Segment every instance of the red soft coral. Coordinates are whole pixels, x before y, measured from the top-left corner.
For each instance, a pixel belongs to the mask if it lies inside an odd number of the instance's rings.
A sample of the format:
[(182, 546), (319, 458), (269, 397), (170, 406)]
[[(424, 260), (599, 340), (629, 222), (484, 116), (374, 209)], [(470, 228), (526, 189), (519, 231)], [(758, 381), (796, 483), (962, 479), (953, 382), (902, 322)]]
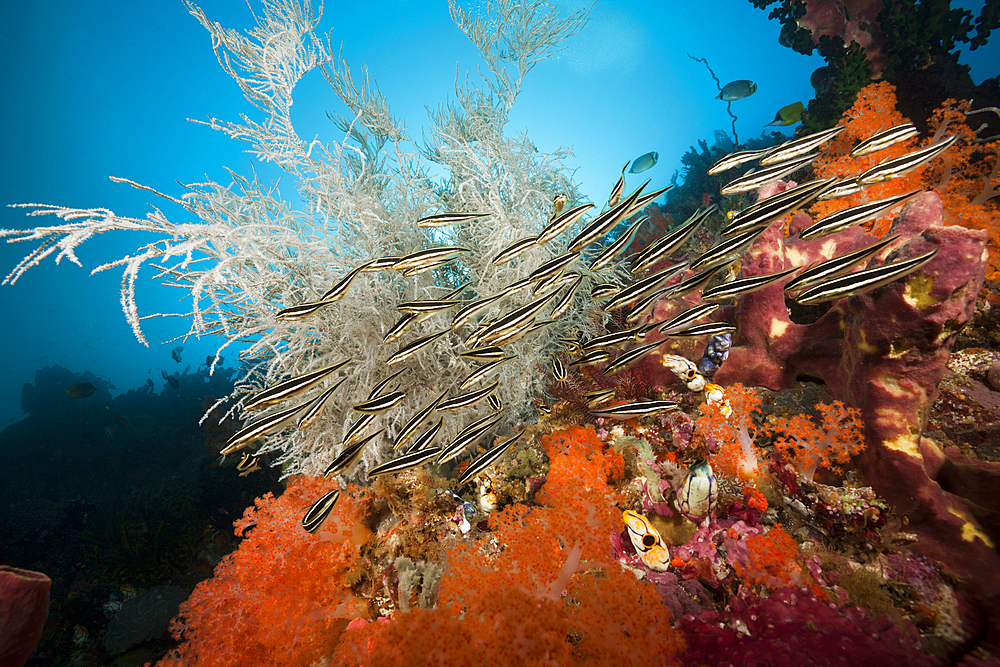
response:
[(222, 560), (211, 579), (200, 583), (182, 607), (171, 631), (183, 643), (159, 664), (204, 667), (255, 664), (282, 665), (306, 665), (329, 652), (349, 620), (367, 613), (367, 603), (357, 598), (341, 583), (367, 533), (355, 530), (366, 492), (350, 487), (344, 490), (326, 523), (317, 534), (308, 534), (301, 526), (302, 515), (313, 502), (335, 486), (331, 481), (301, 476), (292, 479), (284, 493), (276, 499), (269, 494), (258, 500), (235, 525), (237, 534), (246, 534), (237, 551)]

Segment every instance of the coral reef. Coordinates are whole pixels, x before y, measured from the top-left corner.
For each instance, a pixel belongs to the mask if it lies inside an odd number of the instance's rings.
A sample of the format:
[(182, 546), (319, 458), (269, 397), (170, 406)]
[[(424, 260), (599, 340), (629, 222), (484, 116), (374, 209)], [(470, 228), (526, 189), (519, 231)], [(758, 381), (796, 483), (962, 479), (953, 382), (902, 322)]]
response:
[[(921, 2), (909, 0), (781, 0), (768, 16), (781, 22), (780, 43), (808, 56), (815, 48), (828, 64), (814, 75), (816, 94), (803, 118), (804, 132), (829, 126), (852, 104), (858, 91), (872, 80), (881, 79), (907, 91), (901, 111), (919, 125), (923, 125), (934, 111), (946, 98), (975, 99), (983, 107), (996, 106), (999, 92), (995, 80), (974, 86), (967, 66), (959, 63), (958, 45), (971, 43), (972, 50), (986, 43), (992, 31), (1000, 27), (1000, 14), (987, 2), (974, 22), (972, 11), (953, 7), (949, 1)], [(750, 0), (757, 8), (765, 9), (777, 0)]]

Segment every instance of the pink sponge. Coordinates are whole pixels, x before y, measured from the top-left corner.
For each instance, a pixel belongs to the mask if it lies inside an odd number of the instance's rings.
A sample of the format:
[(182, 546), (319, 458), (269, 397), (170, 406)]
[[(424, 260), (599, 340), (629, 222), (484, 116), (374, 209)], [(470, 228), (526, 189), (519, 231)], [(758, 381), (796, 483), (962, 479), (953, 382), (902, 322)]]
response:
[(43, 626), (48, 616), (50, 595), (51, 579), (42, 573), (5, 566), (0, 566), (0, 667), (22, 667), (26, 662), (41, 638)]

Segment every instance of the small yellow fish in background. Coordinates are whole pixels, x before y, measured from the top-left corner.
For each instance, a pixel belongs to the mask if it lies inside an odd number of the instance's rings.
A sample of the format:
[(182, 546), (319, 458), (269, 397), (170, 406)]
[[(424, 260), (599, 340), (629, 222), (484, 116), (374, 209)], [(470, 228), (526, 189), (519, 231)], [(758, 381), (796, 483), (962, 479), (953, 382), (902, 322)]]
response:
[(656, 528), (642, 515), (632, 510), (625, 510), (623, 514), (623, 522), (630, 539), (640, 558), (645, 565), (655, 571), (664, 572), (668, 570), (670, 563), (670, 557), (669, 552)]
[(757, 86), (755, 83), (749, 80), (736, 80), (724, 85), (719, 94), (716, 98), (727, 102), (734, 101), (748, 97), (756, 92)]
[(65, 390), (66, 395), (73, 399), (80, 399), (88, 397), (97, 391), (97, 388), (89, 382), (80, 382), (69, 386)]
[(797, 101), (778, 110), (773, 121), (764, 127), (776, 126), (781, 127), (792, 125), (801, 121), (801, 115), (805, 108), (803, 103)]

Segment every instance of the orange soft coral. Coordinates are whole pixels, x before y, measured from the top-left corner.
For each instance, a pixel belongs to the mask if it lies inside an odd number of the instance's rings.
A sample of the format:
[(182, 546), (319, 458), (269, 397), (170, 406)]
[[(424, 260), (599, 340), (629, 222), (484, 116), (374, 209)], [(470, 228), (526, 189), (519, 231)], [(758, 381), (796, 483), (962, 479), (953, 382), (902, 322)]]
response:
[(725, 388), (726, 403), (704, 404), (701, 409), (703, 413), (696, 421), (694, 432), (708, 438), (714, 438), (716, 450), (709, 459), (714, 471), (718, 474), (738, 477), (748, 480), (754, 479), (759, 473), (758, 456), (750, 431), (754, 416), (760, 406), (760, 398), (754, 390), (737, 383)]
[(967, 117), (972, 105), (967, 101), (946, 100), (932, 116), (930, 123), (937, 133), (958, 136), (958, 140), (944, 155), (942, 160), (934, 162), (924, 173), (924, 187), (935, 189), (941, 196), (948, 222), (989, 232), (987, 244), (991, 254), (986, 277), (991, 280), (1000, 277), (1000, 228), (996, 223), (998, 212), (995, 196), (1000, 195), (1000, 140), (978, 144), (975, 132), (968, 126)]
[[(884, 160), (900, 156), (917, 148), (917, 139), (911, 139), (866, 156), (851, 158), (848, 154), (855, 145), (879, 132), (907, 121), (896, 109), (897, 100), (894, 86), (884, 81), (869, 85), (861, 90), (855, 103), (845, 114), (841, 124), (846, 128), (824, 148), (814, 165), (817, 178), (830, 178), (845, 179), (855, 177)], [(813, 219), (817, 220), (838, 211), (870, 201), (907, 193), (921, 188), (924, 172), (927, 168), (926, 164), (905, 176), (866, 187), (863, 191), (850, 196), (815, 203), (810, 210)], [(862, 225), (876, 236), (885, 236), (898, 207), (878, 219)]]
[(313, 502), (335, 486), (331, 481), (301, 476), (293, 478), (284, 493), (276, 499), (269, 494), (258, 500), (235, 525), (237, 534), (245, 536), (237, 551), (223, 559), (212, 578), (199, 584), (181, 610), (171, 630), (183, 643), (159, 665), (198, 667), (256, 664), (281, 665), (307, 665), (329, 652), (349, 620), (367, 614), (367, 603), (355, 597), (342, 583), (367, 532), (355, 530), (366, 492), (350, 487), (344, 490), (326, 523), (317, 534), (308, 534), (301, 526), (302, 515)]
[(744, 583), (758, 593), (763, 587), (772, 591), (789, 586), (799, 586), (812, 583), (811, 579), (800, 564), (801, 555), (797, 543), (788, 532), (779, 526), (771, 529), (767, 534), (747, 536), (744, 540), (747, 552), (746, 557), (733, 563), (734, 568)]
[(808, 479), (812, 479), (817, 468), (824, 467), (839, 473), (838, 463), (844, 463), (865, 447), (859, 410), (845, 407), (839, 400), (830, 405), (822, 404), (817, 405), (818, 416), (813, 419), (800, 415), (786, 419), (780, 418), (772, 419), (765, 429), (774, 437), (774, 445), (790, 463)]
[(615, 560), (608, 537), (622, 530), (609, 479), (619, 474), (618, 453), (608, 451), (592, 429), (575, 426), (543, 437), (543, 445), (550, 459), (550, 469), (537, 506), (513, 505), (490, 516), (491, 539), (484, 542), (463, 541), (448, 548), (447, 569), (437, 594), (438, 608), (396, 615), (391, 622), (345, 633), (333, 663), (352, 665), (452, 664), (543, 665), (670, 664), (683, 645), (679, 635), (670, 626), (669, 613), (655, 587), (623, 570)]

